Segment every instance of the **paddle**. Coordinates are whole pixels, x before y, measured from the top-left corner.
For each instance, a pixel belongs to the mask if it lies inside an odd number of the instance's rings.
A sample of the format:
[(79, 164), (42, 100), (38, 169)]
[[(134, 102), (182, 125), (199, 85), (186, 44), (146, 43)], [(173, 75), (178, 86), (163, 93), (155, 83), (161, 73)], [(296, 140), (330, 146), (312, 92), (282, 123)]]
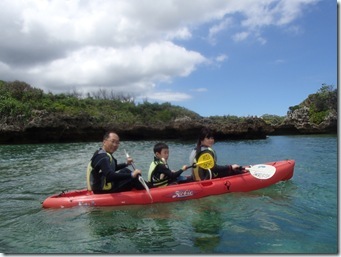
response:
[(198, 166), (204, 169), (206, 168), (209, 163), (210, 165), (211, 160), (206, 160), (199, 162), (195, 163), (187, 168), (192, 168)]
[[(249, 171), (252, 176), (258, 179), (262, 179), (262, 180), (271, 178), (275, 173), (276, 172), (276, 168), (274, 166), (265, 164), (256, 164), (258, 165), (253, 165), (249, 167), (244, 167), (240, 166), (241, 169), (244, 169)], [(210, 175), (211, 177), (211, 173), (210, 169), (214, 167), (214, 160), (211, 154), (207, 153), (204, 153), (204, 154), (200, 156), (197, 163), (192, 165), (193, 166), (197, 165), (201, 168), (210, 170)]]
[[(187, 169), (192, 168), (198, 166), (204, 169), (209, 169), (213, 167), (214, 166), (214, 162), (211, 161), (214, 159), (210, 160), (212, 159), (203, 160), (200, 158), (198, 159), (201, 160), (196, 163), (191, 164), (193, 165), (187, 167)], [(161, 158), (162, 161), (167, 167), (168, 165), (165, 159), (163, 158)]]
[[(153, 199), (151, 195), (150, 190), (148, 186), (145, 182), (142, 176), (140, 175), (138, 175), (138, 179), (143, 186), (146, 190), (152, 202), (153, 202)], [(126, 150), (124, 148), (124, 150), (126, 157), (126, 158), (130, 158), (130, 157)], [(133, 162), (129, 165), (131, 165), (135, 171), (136, 168)]]
[(275, 167), (271, 165), (261, 164), (256, 164), (258, 165), (253, 165), (249, 167), (242, 167), (242, 169), (248, 170), (253, 177), (264, 180), (264, 179), (268, 179), (272, 177), (275, 173), (276, 172), (276, 168)]
[(201, 154), (198, 160), (196, 164), (195, 162), (191, 167), (198, 166), (203, 169), (205, 169), (209, 171), (210, 179), (212, 179), (212, 173), (211, 168), (215, 167), (214, 166), (214, 160), (211, 154), (207, 153)]

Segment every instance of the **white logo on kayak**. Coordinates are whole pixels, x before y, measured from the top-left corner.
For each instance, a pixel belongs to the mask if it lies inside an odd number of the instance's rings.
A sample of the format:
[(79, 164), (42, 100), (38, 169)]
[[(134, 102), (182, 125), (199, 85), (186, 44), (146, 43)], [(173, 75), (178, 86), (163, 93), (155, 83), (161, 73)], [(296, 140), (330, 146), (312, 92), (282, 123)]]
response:
[(194, 195), (194, 192), (190, 190), (178, 190), (180, 191), (175, 191), (173, 196), (172, 194), (172, 198), (180, 198), (192, 196)]

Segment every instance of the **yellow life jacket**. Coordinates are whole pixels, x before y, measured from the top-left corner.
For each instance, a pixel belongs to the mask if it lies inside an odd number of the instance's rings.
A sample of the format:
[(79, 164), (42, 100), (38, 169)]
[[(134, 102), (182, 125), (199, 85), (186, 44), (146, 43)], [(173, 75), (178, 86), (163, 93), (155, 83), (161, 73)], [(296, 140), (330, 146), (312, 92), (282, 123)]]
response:
[[(208, 170), (200, 168), (201, 167), (197, 166), (192, 169), (192, 176), (194, 180), (195, 181), (208, 180), (210, 176), (210, 172)], [(205, 153), (209, 153), (214, 159), (215, 164), (216, 162), (216, 156), (215, 151), (211, 148), (209, 147), (204, 150), (201, 151), (197, 154), (196, 155), (193, 161), (193, 164), (196, 163), (200, 156)], [(213, 176), (211, 177), (214, 177), (214, 175), (212, 174)]]
[(160, 178), (157, 178), (155, 175), (155, 169), (157, 165), (162, 164), (164, 165), (164, 163), (160, 160), (156, 158), (155, 158), (153, 162), (150, 165), (150, 167), (148, 173), (148, 182), (150, 182), (154, 185), (152, 186), (160, 187), (167, 186), (168, 184), (168, 177), (164, 175), (166, 174), (161, 174)]
[[(113, 161), (113, 159), (112, 155), (108, 153), (102, 149), (95, 153), (94, 155), (90, 161), (87, 166), (86, 179), (87, 183), (87, 187), (88, 191), (92, 191), (92, 186), (93, 176), (92, 172), (94, 169), (92, 166), (92, 159), (98, 154), (105, 153), (109, 156), (110, 162), (111, 165)], [(112, 183), (110, 182), (107, 183), (106, 180), (106, 178), (103, 178), (103, 183), (102, 190), (110, 190), (112, 187)]]

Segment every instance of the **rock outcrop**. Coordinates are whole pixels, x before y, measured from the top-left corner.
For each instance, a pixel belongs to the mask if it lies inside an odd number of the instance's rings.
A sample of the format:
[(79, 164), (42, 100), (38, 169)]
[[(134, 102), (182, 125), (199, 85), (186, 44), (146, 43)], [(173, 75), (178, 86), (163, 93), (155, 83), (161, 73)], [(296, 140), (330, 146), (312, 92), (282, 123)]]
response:
[(1, 101), (0, 110), (0, 144), (31, 143), (70, 142), (100, 141), (105, 130), (115, 130), (123, 140), (178, 139), (189, 140), (196, 139), (201, 128), (210, 127), (215, 133), (216, 139), (264, 139), (268, 135), (305, 134), (316, 134), (337, 133), (337, 125), (338, 99), (337, 90), (331, 85), (323, 84), (316, 94), (311, 94), (299, 105), (289, 107), (289, 111), (286, 117), (274, 117), (264, 115), (263, 118), (254, 117), (214, 116), (205, 118), (194, 112), (179, 106), (173, 106), (169, 103), (162, 104), (145, 102), (141, 104), (135, 104), (131, 97), (122, 95), (111, 95), (101, 94), (99, 98), (90, 96), (84, 99), (77, 95), (59, 94), (61, 95), (46, 94), (40, 89), (34, 88), (22, 81), (6, 82), (0, 80)]
[(51, 114), (44, 111), (40, 112), (36, 112), (34, 118), (27, 122), (15, 122), (3, 119), (0, 124), (0, 143), (4, 144), (27, 143), (67, 142), (100, 141), (104, 132), (111, 129), (116, 131), (122, 139), (129, 140), (173, 139), (180, 139), (187, 140), (196, 139), (202, 127), (209, 126), (215, 133), (217, 139), (263, 139), (274, 130), (272, 127), (264, 122), (261, 118), (246, 118), (241, 122), (224, 122), (224, 120), (217, 122), (209, 118), (198, 118), (182, 117), (166, 124), (162, 123), (150, 126), (147, 124), (118, 124), (114, 123), (103, 125), (97, 121), (88, 116), (80, 116), (74, 117), (57, 114)]
[(330, 133), (332, 134), (337, 133), (337, 113), (334, 111), (330, 111), (323, 121), (319, 124), (312, 123), (310, 120), (309, 111), (309, 107), (303, 106), (305, 107), (300, 108), (288, 113), (285, 119), (282, 124), (273, 126), (274, 129), (271, 135), (277, 135), (300, 134), (326, 134)]
[(332, 112), (319, 124), (314, 124), (309, 121), (309, 109), (304, 107), (289, 113), (283, 122), (279, 125), (270, 125), (261, 118), (255, 117), (251, 117), (233, 120), (222, 117), (218, 119), (197, 117), (193, 118), (187, 116), (178, 118), (169, 123), (162, 123), (150, 125), (138, 123), (132, 124), (119, 124), (114, 118), (112, 122), (105, 125), (93, 117), (86, 115), (71, 116), (55, 113), (51, 114), (46, 111), (35, 111), (33, 116), (28, 122), (22, 117), (16, 117), (15, 120), (8, 118), (2, 118), (0, 121), (0, 144), (35, 143), (47, 143), (101, 141), (103, 133), (107, 130), (113, 130), (117, 132), (123, 140), (158, 140), (170, 139), (195, 140), (199, 133), (200, 129), (206, 126), (210, 127), (215, 133), (216, 139), (220, 140), (261, 139), (265, 139), (267, 135), (311, 134), (318, 134), (337, 133), (337, 112)]

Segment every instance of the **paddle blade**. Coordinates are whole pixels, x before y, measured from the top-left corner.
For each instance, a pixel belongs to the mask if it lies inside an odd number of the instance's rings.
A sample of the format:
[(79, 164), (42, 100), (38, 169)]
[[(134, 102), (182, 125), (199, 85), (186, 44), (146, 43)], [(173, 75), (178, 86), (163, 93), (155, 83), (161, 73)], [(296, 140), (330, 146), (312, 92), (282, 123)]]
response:
[(152, 203), (153, 201), (153, 199), (151, 195), (150, 190), (148, 186), (145, 182), (141, 175), (140, 174), (138, 178), (140, 182), (146, 190), (151, 200)]
[(256, 164), (258, 165), (254, 165), (248, 168), (244, 168), (247, 170), (249, 170), (250, 174), (256, 178), (261, 179), (268, 179), (272, 177), (275, 173), (276, 172), (276, 168), (274, 166), (263, 164)]
[(201, 168), (206, 169), (210, 169), (214, 167), (214, 160), (211, 154), (209, 153), (205, 153), (201, 155), (198, 160), (197, 165)]

